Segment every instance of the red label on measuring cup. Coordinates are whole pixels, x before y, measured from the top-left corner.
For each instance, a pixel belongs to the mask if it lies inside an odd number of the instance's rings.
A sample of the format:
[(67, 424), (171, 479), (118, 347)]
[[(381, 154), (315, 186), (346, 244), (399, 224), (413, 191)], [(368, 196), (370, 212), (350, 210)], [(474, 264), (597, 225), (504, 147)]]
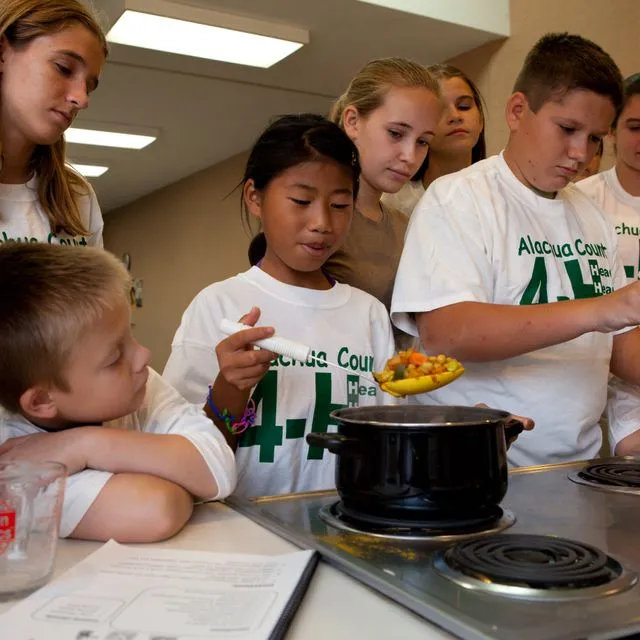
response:
[(4, 501), (0, 500), (0, 556), (4, 553), (10, 544), (15, 539), (16, 525), (16, 512)]

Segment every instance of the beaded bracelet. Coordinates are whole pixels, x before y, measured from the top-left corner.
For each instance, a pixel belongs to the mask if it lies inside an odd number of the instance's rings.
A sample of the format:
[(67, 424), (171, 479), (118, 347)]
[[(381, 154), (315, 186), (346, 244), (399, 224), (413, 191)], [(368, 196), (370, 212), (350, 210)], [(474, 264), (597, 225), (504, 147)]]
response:
[(241, 434), (254, 424), (256, 416), (255, 403), (251, 398), (239, 421), (235, 419), (226, 408), (221, 411), (214, 404), (211, 396), (212, 392), (212, 387), (210, 384), (206, 402), (211, 411), (220, 421), (224, 423), (231, 434), (236, 435)]

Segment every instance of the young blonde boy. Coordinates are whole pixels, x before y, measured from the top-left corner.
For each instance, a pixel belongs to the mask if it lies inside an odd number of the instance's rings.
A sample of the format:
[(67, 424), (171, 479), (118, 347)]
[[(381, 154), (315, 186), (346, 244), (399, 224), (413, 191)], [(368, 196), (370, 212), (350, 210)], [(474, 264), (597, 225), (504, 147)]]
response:
[(132, 336), (128, 298), (130, 282), (127, 272), (115, 257), (100, 249), (37, 244), (17, 244), (0, 246), (0, 460), (54, 460), (67, 465), (68, 474), (61, 525), (61, 536), (98, 540), (114, 539), (125, 542), (147, 542), (167, 538), (180, 530), (192, 514), (193, 498), (224, 498), (235, 488), (236, 476), (234, 455), (219, 432), (200, 409), (188, 403), (149, 366), (150, 352)]
[[(512, 465), (534, 465), (597, 457), (602, 439), (598, 423), (605, 405), (609, 370), (629, 382), (640, 384), (640, 329), (624, 330), (640, 323), (640, 282), (625, 287), (624, 273), (618, 259), (615, 232), (602, 211), (571, 182), (589, 164), (622, 105), (622, 77), (613, 60), (597, 45), (577, 35), (547, 34), (529, 52), (505, 110), (510, 137), (503, 153), (434, 182), (416, 207), (410, 223), (393, 295), (392, 320), (402, 329), (417, 334), (428, 353), (447, 353), (466, 364), (466, 374), (455, 383), (417, 401), (467, 405), (480, 401), (535, 419), (537, 429), (519, 438), (509, 451)], [(615, 434), (614, 448), (617, 454), (640, 452), (640, 433), (635, 427)]]

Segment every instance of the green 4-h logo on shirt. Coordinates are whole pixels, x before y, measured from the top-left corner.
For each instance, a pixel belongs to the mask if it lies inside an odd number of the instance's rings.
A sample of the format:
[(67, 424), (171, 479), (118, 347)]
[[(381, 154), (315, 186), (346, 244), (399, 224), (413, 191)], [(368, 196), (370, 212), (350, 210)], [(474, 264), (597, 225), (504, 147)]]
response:
[[(260, 446), (259, 460), (262, 464), (274, 462), (276, 448), (283, 445), (284, 439), (301, 439), (305, 437), (307, 429), (307, 419), (287, 419), (284, 425), (276, 423), (278, 397), (278, 370), (270, 369), (256, 387), (252, 395), (256, 408), (261, 405), (261, 424), (255, 424), (242, 435), (239, 443), (240, 447)], [(359, 376), (355, 373), (347, 376), (347, 405), (332, 402), (332, 372), (315, 372), (315, 401), (311, 425), (311, 432), (326, 432), (330, 425), (337, 426), (330, 416), (332, 411), (348, 406), (358, 406), (360, 397), (368, 394), (368, 388), (361, 385)], [(324, 453), (324, 449), (314, 446), (309, 446), (307, 460), (322, 460)]]
[[(601, 267), (596, 259), (587, 260), (591, 283), (585, 282), (579, 259), (574, 259), (563, 262), (570, 282), (575, 299), (591, 298), (613, 292), (613, 288), (609, 285), (603, 283), (603, 278), (611, 278), (611, 273), (609, 269)], [(549, 302), (547, 269), (544, 256), (537, 256), (534, 262), (531, 279), (527, 285), (520, 301), (519, 305), (543, 304)], [(558, 296), (557, 301), (569, 300), (569, 296)]]

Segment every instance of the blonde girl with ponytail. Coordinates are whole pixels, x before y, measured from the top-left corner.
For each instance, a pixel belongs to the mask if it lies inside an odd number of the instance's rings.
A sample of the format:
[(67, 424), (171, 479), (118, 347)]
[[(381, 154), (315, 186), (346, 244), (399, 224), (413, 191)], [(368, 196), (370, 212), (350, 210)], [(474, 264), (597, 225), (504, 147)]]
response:
[(79, 0), (3, 0), (0, 4), (0, 242), (46, 242), (60, 244), (102, 245), (102, 216), (92, 189), (86, 181), (66, 164), (64, 133), (80, 111), (88, 107), (90, 94), (96, 89), (107, 55), (106, 39), (96, 20)]
[(364, 290), (380, 300), (389, 310), (395, 274), (400, 260), (407, 223), (407, 216), (381, 203), (382, 193), (396, 193), (409, 181), (424, 161), (442, 112), (438, 82), (423, 65), (401, 58), (386, 58), (369, 61), (353, 78), (344, 94), (335, 102), (330, 118), (343, 129), (358, 149), (361, 171), (358, 195), (351, 230), (345, 243), (324, 265), (336, 280)]

